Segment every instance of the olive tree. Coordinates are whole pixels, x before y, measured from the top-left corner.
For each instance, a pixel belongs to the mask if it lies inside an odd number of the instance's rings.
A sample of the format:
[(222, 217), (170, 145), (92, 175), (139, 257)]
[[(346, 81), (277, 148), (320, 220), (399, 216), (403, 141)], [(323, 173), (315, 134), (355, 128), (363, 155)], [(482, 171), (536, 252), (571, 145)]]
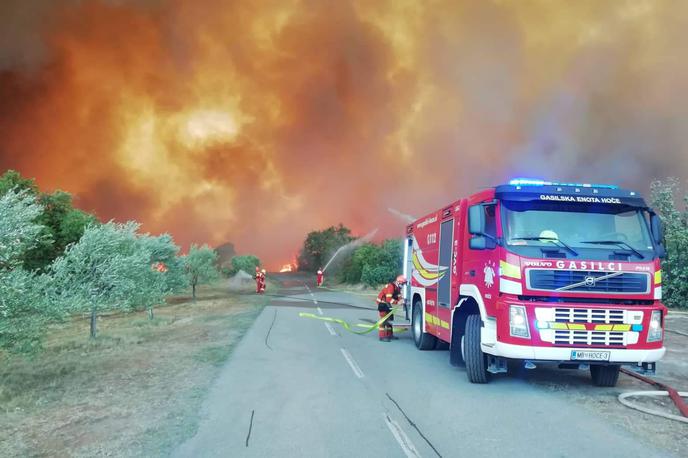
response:
[(43, 212), (42, 207), (36, 202), (36, 198), (25, 190), (15, 192), (9, 191), (0, 198), (0, 269), (8, 270), (20, 266), (24, 255), (40, 242), (40, 235), (45, 228), (35, 221)]
[(139, 243), (137, 232), (139, 225), (133, 222), (122, 224), (111, 222), (101, 225), (94, 225), (87, 227), (79, 241), (67, 248), (64, 254), (53, 263), (51, 270), (54, 280), (55, 297), (74, 311), (90, 310), (91, 316), (90, 336), (95, 339), (97, 318), (99, 311), (110, 310), (119, 310), (128, 311), (138, 306), (153, 303), (163, 298), (159, 290), (154, 286), (158, 280), (158, 273), (151, 268), (151, 251)]
[(196, 289), (198, 285), (206, 284), (220, 277), (216, 267), (217, 253), (207, 245), (200, 246), (192, 245), (187, 256), (186, 254), (183, 259), (189, 283), (192, 288), (192, 295), (194, 302), (196, 299)]
[(48, 323), (61, 315), (61, 310), (48, 297), (49, 278), (44, 275), (39, 275), (26, 271), (21, 264), (27, 251), (35, 247), (44, 228), (35, 221), (43, 210), (29, 191), (15, 189), (0, 196), (0, 348), (13, 351), (26, 352), (36, 349)]
[(28, 353), (39, 349), (42, 339), (49, 324), (60, 319), (64, 316), (64, 311), (59, 304), (51, 300), (50, 292), (50, 278), (44, 274), (37, 274), (19, 268), (6, 271), (0, 271), (0, 348), (19, 353)]
[(156, 236), (146, 234), (139, 237), (138, 242), (144, 250), (150, 254), (149, 262), (151, 267), (151, 283), (147, 286), (152, 290), (152, 294), (146, 295), (140, 305), (148, 308), (149, 319), (153, 319), (153, 306), (167, 296), (182, 291), (188, 286), (188, 282), (183, 261), (178, 255), (180, 249), (174, 242), (172, 237), (168, 234)]

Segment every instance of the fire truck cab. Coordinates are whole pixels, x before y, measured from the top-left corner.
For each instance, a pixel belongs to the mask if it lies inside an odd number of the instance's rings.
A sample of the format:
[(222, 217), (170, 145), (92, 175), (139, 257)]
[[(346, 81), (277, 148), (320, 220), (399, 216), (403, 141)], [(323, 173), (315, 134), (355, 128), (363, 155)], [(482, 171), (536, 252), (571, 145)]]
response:
[(554, 362), (565, 368), (589, 369), (594, 383), (599, 386), (615, 386), (620, 366), (628, 364), (640, 371), (654, 372), (655, 364), (665, 353), (663, 329), (667, 309), (662, 303), (660, 258), (664, 256), (663, 233), (660, 219), (636, 192), (609, 185), (558, 183), (537, 180), (517, 179), (452, 203), (406, 226), (404, 270), (409, 282), (404, 292), (409, 306), (407, 313), (416, 347), (421, 350), (449, 347), (451, 364), (465, 364), (469, 382), (486, 384), (491, 374), (507, 372), (508, 360), (515, 360), (530, 370), (539, 362)]

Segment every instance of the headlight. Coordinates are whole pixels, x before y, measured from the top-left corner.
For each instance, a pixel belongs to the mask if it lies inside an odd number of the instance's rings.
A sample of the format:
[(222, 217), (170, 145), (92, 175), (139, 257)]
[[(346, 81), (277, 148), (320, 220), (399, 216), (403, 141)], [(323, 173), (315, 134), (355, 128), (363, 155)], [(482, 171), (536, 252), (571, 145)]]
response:
[(530, 338), (527, 316), (525, 307), (520, 305), (510, 305), (509, 314), (510, 332), (511, 336), (526, 338)]
[(651, 317), (648, 333), (647, 342), (654, 342), (661, 341), (663, 337), (662, 320), (662, 313), (659, 309), (652, 312)]

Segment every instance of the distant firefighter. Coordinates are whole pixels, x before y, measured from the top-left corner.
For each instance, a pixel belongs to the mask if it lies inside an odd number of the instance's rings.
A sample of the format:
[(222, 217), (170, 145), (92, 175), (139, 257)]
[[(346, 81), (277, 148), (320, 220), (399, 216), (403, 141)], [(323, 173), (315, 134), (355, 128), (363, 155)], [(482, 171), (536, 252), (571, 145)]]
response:
[(256, 293), (259, 294), (263, 293), (265, 290), (265, 280), (264, 269), (262, 272), (259, 267), (255, 267), (255, 274), (254, 278), (256, 282)]
[(258, 293), (262, 294), (263, 293), (265, 292), (266, 288), (266, 270), (262, 269), (260, 273), (260, 281)]
[(319, 268), (317, 272), (317, 286), (320, 287), (321, 287), (324, 281), (324, 272), (322, 268)]

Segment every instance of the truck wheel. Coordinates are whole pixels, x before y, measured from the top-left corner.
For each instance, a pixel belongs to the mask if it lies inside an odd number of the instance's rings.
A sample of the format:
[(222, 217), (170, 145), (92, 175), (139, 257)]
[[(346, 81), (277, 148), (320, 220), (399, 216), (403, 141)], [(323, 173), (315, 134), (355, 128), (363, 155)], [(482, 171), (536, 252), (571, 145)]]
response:
[(486, 360), (486, 356), (481, 349), (481, 319), (480, 315), (469, 315), (466, 323), (466, 327), (463, 345), (464, 349), (464, 357), (466, 365), (466, 371), (468, 379), (471, 383), (478, 383), (483, 384), (488, 382), (488, 377)]
[(591, 365), (590, 368), (593, 384), (602, 387), (612, 387), (616, 386), (619, 377), (620, 365)]
[(450, 364), (454, 366), (462, 366), (465, 362), (463, 354), (464, 352), (464, 335), (458, 332), (458, 326), (454, 327), (452, 327), (451, 343), (449, 351), (450, 353)]
[(434, 348), (436, 343), (436, 337), (430, 334), (423, 332), (422, 309), (422, 303), (419, 301), (415, 301), (413, 307), (413, 313), (412, 328), (413, 336), (416, 347), (420, 350), (430, 350)]
[(436, 338), (436, 343), (434, 347), (435, 350), (445, 351), (449, 349), (449, 344), (439, 338)]

